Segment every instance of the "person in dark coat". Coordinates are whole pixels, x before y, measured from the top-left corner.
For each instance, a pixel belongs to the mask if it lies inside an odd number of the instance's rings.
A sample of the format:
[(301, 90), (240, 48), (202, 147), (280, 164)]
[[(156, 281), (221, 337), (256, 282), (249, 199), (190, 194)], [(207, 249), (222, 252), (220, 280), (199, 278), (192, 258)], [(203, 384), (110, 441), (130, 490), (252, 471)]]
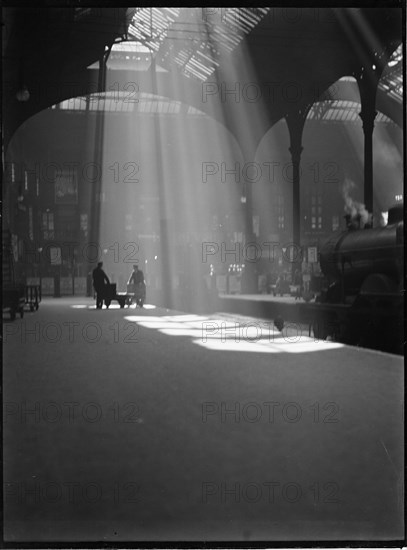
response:
[(137, 265), (133, 265), (133, 271), (128, 282), (128, 284), (132, 284), (137, 285), (141, 283), (144, 283), (144, 276), (143, 271), (139, 269)]
[(137, 265), (133, 265), (133, 271), (129, 279), (128, 283), (128, 292), (132, 292), (135, 294), (136, 304), (142, 307), (146, 297), (146, 286), (143, 271), (139, 269)]
[(102, 268), (103, 264), (102, 262), (99, 262), (95, 268), (92, 273), (93, 280), (93, 284), (96, 294), (96, 308), (101, 310), (103, 303), (105, 292), (105, 283), (110, 284), (109, 280)]
[(296, 286), (295, 295), (295, 300), (300, 299), (302, 295), (303, 289), (303, 283), (302, 274), (301, 270), (297, 269), (295, 272), (294, 277), (294, 285)]

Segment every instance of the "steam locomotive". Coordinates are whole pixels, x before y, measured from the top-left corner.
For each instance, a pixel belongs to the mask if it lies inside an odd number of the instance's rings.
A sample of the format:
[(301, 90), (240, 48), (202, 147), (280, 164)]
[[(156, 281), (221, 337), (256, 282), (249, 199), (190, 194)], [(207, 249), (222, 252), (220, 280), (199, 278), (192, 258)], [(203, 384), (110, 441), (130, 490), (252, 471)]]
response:
[(309, 305), (312, 309), (312, 323), (314, 335), (317, 339), (325, 339), (329, 337), (340, 342), (396, 353), (402, 353), (404, 336), (403, 329), (404, 313), (403, 308), (404, 288), (403, 265), (403, 205), (399, 204), (389, 210), (387, 226), (372, 228), (360, 228), (349, 222), (347, 231), (333, 234), (320, 250), (320, 265), (327, 284), (315, 303)]

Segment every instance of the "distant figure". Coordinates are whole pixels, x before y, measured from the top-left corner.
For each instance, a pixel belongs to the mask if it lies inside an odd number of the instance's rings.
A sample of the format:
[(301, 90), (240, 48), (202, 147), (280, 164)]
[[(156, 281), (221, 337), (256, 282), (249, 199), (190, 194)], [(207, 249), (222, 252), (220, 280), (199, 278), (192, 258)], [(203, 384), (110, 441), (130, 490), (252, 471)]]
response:
[(95, 268), (92, 273), (93, 280), (93, 284), (96, 294), (96, 308), (101, 310), (103, 303), (105, 292), (105, 283), (110, 284), (108, 277), (102, 269), (103, 263), (99, 262)]
[(273, 272), (267, 272), (266, 277), (266, 289), (268, 294), (271, 294), (272, 290), (274, 295), (275, 295), (275, 292), (273, 290), (273, 284), (274, 286), (277, 278), (276, 272), (275, 274), (274, 270)]
[(310, 291), (311, 274), (309, 268), (306, 268), (305, 272), (303, 274), (303, 281), (304, 293), (309, 293)]
[(267, 292), (267, 279), (265, 274), (261, 274), (258, 278), (258, 289), (261, 294), (266, 294)]
[(302, 294), (303, 288), (303, 282), (302, 273), (300, 269), (296, 269), (294, 276), (294, 285), (296, 286), (295, 295), (295, 300), (300, 299)]
[(284, 273), (280, 274), (276, 282), (276, 286), (275, 290), (274, 295), (279, 294), (282, 296), (285, 294), (290, 294), (290, 290), (288, 281), (286, 280), (286, 276)]
[(281, 316), (277, 316), (275, 320), (274, 319), (274, 324), (279, 331), (281, 332), (283, 330), (284, 326), (284, 321), (282, 317)]
[(137, 265), (133, 265), (133, 271), (131, 275), (127, 284), (127, 292), (134, 293), (134, 297), (136, 301), (136, 305), (143, 307), (144, 302), (146, 298), (146, 288), (143, 271), (139, 269)]
[(141, 283), (144, 283), (144, 276), (143, 271), (139, 269), (137, 265), (133, 265), (133, 271), (129, 279), (128, 284), (132, 284), (137, 285)]

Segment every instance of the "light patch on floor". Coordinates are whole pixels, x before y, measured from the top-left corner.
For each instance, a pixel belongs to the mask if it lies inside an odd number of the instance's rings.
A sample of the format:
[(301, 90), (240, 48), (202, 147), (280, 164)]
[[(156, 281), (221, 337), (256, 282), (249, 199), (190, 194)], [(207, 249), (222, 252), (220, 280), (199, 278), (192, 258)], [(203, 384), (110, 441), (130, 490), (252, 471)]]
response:
[(341, 343), (322, 341), (316, 341), (312, 338), (302, 333), (300, 327), (291, 324), (280, 332), (274, 327), (273, 322), (255, 321), (240, 323), (236, 321), (212, 318), (194, 315), (169, 315), (160, 317), (146, 316), (126, 316), (125, 319), (148, 329), (153, 329), (170, 336), (189, 336), (194, 344), (201, 346), (214, 351), (233, 351), (263, 353), (303, 353), (335, 349), (343, 347)]

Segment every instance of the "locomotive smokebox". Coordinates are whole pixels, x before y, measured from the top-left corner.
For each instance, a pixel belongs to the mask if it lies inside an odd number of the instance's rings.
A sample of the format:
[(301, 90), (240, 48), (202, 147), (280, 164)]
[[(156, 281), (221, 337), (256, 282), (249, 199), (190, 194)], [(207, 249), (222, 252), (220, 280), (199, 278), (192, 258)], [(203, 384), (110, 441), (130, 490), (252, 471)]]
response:
[(403, 203), (401, 203), (396, 205), (389, 209), (388, 214), (388, 225), (396, 224), (397, 223), (403, 221), (403, 216), (404, 212)]
[[(361, 286), (365, 278), (373, 273), (385, 274), (398, 281), (400, 274), (400, 267), (402, 260), (402, 222), (393, 222), (384, 227), (363, 230), (357, 229), (334, 234), (325, 242), (320, 251), (320, 264), (322, 272), (331, 281), (342, 281), (346, 289), (356, 290)], [(401, 214), (398, 206), (391, 219), (397, 218)]]

